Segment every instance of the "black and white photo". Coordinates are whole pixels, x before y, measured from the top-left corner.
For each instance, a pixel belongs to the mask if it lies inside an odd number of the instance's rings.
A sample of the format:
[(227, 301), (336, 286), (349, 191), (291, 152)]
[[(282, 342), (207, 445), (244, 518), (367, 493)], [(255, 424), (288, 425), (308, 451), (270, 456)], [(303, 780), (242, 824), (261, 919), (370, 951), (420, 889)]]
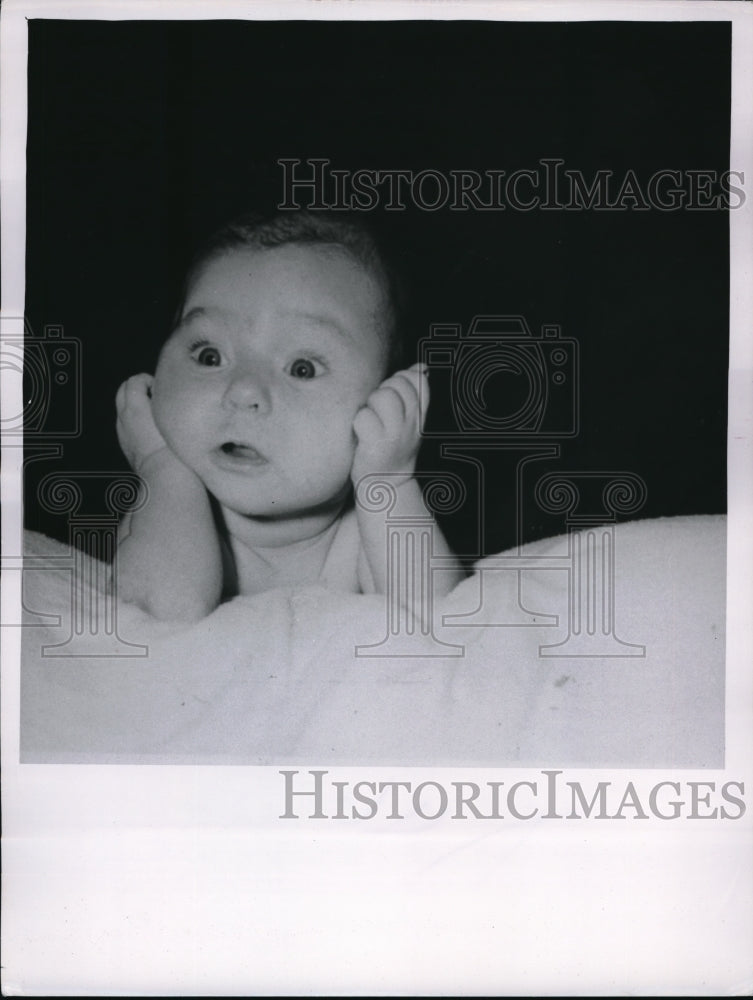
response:
[[(68, 872), (35, 848), (53, 882), (36, 927), (57, 925), (76, 879), (108, 936), (134, 911), (138, 924), (125, 933), (146, 964), (126, 971), (121, 944), (112, 944), (113, 980), (102, 957), (80, 960), (84, 943), (101, 939), (80, 905), (44, 969), (33, 974), (16, 928), (7, 922), (9, 996), (54, 986), (62, 991), (384, 993), (745, 991), (751, 865), (732, 873), (750, 836), (750, 520), (751, 195), (749, 13), (744, 3), (659, 3), (651, 14), (628, 3), (499, 5), (184, 5), (145, 3), (9, 5), (2, 19), (4, 59), (18, 91), (3, 97), (3, 484), (7, 521), (3, 541), (3, 756), (21, 837), (55, 837)], [(633, 964), (621, 967), (613, 940), (644, 910)], [(136, 882), (131, 896), (124, 867), (107, 888), (90, 881), (129, 854)], [(538, 918), (547, 934), (564, 921), (566, 938), (537, 960)], [(30, 928), (27, 896), (11, 887), (13, 919)], [(316, 906), (329, 877), (336, 887), (317, 931)], [(600, 956), (588, 958), (584, 934), (603, 932)], [(285, 949), (298, 935), (304, 952), (283, 968)], [(160, 875), (159, 835), (176, 845)], [(212, 923), (189, 927), (207, 898)], [(716, 887), (709, 915), (698, 912), (702, 893)], [(33, 829), (27, 819), (44, 799), (46, 817)], [(716, 930), (727, 899), (733, 931)], [(176, 949), (160, 959), (149, 936)], [(351, 957), (336, 967), (338, 934)], [(662, 923), (671, 955), (660, 965)], [(589, 915), (574, 927), (579, 898)]]

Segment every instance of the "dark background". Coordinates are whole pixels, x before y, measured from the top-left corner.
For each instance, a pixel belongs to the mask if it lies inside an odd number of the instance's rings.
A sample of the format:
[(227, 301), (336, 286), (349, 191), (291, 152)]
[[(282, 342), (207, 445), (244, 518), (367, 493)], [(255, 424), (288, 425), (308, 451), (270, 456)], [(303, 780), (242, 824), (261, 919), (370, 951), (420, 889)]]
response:
[[(559, 157), (589, 178), (600, 168), (647, 178), (657, 170), (729, 169), (730, 29), (725, 23), (233, 22), (90, 22), (31, 20), (29, 40), (27, 319), (36, 338), (52, 323), (81, 341), (83, 433), (65, 441), (62, 460), (27, 459), (26, 526), (66, 538), (67, 519), (41, 509), (36, 492), (40, 478), (50, 471), (125, 470), (114, 432), (114, 395), (121, 380), (138, 371), (151, 371), (167, 328), (182, 270), (195, 242), (228, 218), (251, 207), (271, 207), (283, 198), (280, 157), (325, 157), (337, 169), (535, 169), (541, 157)], [(533, 331), (553, 322), (580, 345), (580, 432), (552, 463), (534, 463), (535, 474), (557, 469), (630, 471), (645, 479), (649, 495), (637, 517), (722, 512), (726, 507), (726, 394), (728, 351), (728, 217), (726, 211), (432, 212), (370, 213), (399, 250), (399, 266), (413, 292), (409, 326), (417, 342), (435, 322), (469, 323), (476, 313), (522, 313)], [(461, 552), (477, 552), (480, 500), (485, 503), (486, 552), (515, 543), (514, 463), (523, 453), (485, 457), (487, 486), (481, 499), (469, 464), (441, 457), (438, 441), (428, 441), (420, 456), (422, 469), (448, 468), (468, 479), (469, 501), (444, 524), (450, 540)], [(527, 479), (520, 515), (521, 541), (563, 530), (563, 523), (539, 511)], [(53, 440), (71, 400), (54, 390), (44, 430)], [(443, 426), (448, 406), (436, 381), (429, 426)]]

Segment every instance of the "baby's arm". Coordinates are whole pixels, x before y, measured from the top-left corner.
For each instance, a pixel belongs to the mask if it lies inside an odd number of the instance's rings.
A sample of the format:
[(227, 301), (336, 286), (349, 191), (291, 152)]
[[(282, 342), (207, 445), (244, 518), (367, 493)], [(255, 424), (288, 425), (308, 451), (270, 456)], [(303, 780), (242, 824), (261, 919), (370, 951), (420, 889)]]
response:
[(157, 618), (168, 620), (198, 620), (219, 604), (222, 585), (222, 568), (219, 541), (207, 492), (202, 482), (169, 448), (154, 422), (149, 392), (152, 382), (152, 376), (141, 374), (128, 379), (119, 389), (116, 397), (118, 438), (122, 449), (132, 468), (145, 482), (149, 497), (143, 508), (127, 516), (120, 534), (117, 556), (117, 594), (125, 600), (137, 604)]
[[(428, 379), (424, 365), (416, 364), (409, 369), (398, 372), (379, 386), (356, 416), (354, 430), (358, 441), (352, 471), (352, 479), (355, 487), (363, 476), (380, 472), (391, 473), (385, 479), (396, 490), (397, 498), (392, 514), (399, 517), (430, 517), (414, 474), (424, 416), (420, 411), (420, 398), (428, 399)], [(387, 542), (385, 513), (366, 510), (357, 502), (356, 509), (364, 555), (375, 590), (379, 593), (387, 593)], [(464, 577), (459, 563), (449, 558), (442, 572), (432, 574), (433, 596), (445, 596)], [(452, 557), (452, 553), (439, 528), (435, 525), (432, 555)]]

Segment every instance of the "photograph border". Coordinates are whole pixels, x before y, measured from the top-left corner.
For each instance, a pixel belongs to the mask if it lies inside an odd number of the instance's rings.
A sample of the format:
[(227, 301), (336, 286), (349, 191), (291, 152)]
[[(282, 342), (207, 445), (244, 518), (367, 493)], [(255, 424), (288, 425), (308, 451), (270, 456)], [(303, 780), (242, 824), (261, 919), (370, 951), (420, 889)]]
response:
[[(504, 824), (454, 823), (450, 816), (380, 815), (366, 825), (281, 820), (286, 811), (284, 766), (19, 764), (20, 629), (2, 628), (3, 894), (3, 990), (7, 995), (124, 993), (222, 995), (242, 992), (419, 994), (568, 992), (746, 993), (753, 989), (753, 964), (749, 944), (753, 923), (753, 808), (731, 809), (730, 821), (636, 822), (635, 808), (622, 825), (508, 816)], [(3, 320), (23, 324), (25, 205), (25, 99), (26, 19), (349, 19), (632, 20), (729, 20), (733, 24), (731, 165), (753, 178), (753, 9), (738, 2), (578, 3), (487, 4), (290, 2), (286, 4), (131, 2), (82, 3), (5, 1), (0, 26), (3, 143), (0, 148)], [(711, 812), (704, 786), (741, 783), (743, 800), (753, 782), (753, 461), (753, 240), (753, 198), (730, 216), (731, 279), (728, 461), (726, 675), (726, 765), (720, 770), (567, 768), (561, 779), (580, 784), (589, 796), (605, 780), (646, 800), (659, 779), (693, 786), (698, 819)], [(551, 781), (547, 768), (339, 767), (303, 761), (300, 770), (324, 770), (333, 787), (374, 781), (451, 786), (453, 782), (505, 783), (507, 788)], [(3, 445), (3, 559), (21, 555), (21, 449)], [(21, 604), (20, 572), (5, 572), (2, 591), (2, 621), (15, 621)], [(3, 412), (22, 412), (22, 381), (3, 375)], [(247, 927), (264, 928), (250, 944)], [(517, 906), (502, 911), (499, 901), (512, 898)]]

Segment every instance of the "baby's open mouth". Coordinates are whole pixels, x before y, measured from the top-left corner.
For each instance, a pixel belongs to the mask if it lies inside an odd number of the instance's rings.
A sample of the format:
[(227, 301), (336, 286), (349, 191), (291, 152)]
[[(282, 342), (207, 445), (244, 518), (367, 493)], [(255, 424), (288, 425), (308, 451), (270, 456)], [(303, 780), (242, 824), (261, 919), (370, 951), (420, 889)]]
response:
[(266, 462), (265, 457), (253, 447), (245, 442), (237, 441), (229, 441), (224, 443), (217, 449), (220, 454), (232, 460), (254, 464), (261, 464)]

